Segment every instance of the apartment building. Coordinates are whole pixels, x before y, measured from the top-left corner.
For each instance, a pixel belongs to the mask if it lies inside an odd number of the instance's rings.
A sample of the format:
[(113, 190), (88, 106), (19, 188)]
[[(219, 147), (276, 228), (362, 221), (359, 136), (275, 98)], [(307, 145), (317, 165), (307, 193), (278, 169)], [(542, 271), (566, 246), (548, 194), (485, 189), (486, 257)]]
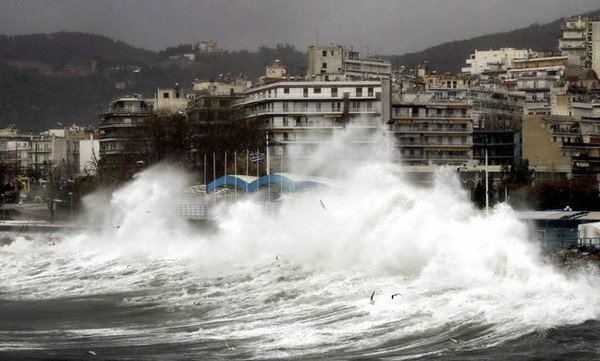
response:
[(590, 23), (591, 35), (590, 33), (591, 43), (587, 46), (591, 46), (591, 57), (592, 69), (596, 74), (597, 77), (600, 77), (600, 21), (594, 21)]
[(186, 93), (177, 84), (172, 88), (158, 88), (153, 101), (153, 110), (160, 114), (172, 114), (185, 112), (188, 106), (194, 99), (195, 95), (190, 92)]
[(249, 89), (246, 93), (246, 97), (236, 102), (236, 106), (244, 110), (246, 117), (259, 117), (264, 118), (273, 136), (274, 145), (272, 155), (275, 161), (280, 157), (291, 157), (290, 147), (294, 147), (293, 157), (302, 158), (311, 156), (320, 144), (331, 140), (332, 135), (347, 127), (357, 128), (354, 150), (360, 155), (360, 143), (369, 142), (369, 134), (383, 126), (389, 118), (390, 81), (375, 81), (283, 81), (259, 86)]
[(381, 79), (391, 79), (391, 63), (386, 60), (379, 59), (372, 57), (365, 57), (361, 56), (360, 52), (349, 49), (339, 45), (333, 45), (328, 47), (316, 46), (309, 46), (308, 51), (308, 64), (307, 77), (316, 77), (320, 75), (344, 75), (346, 79), (351, 81)]
[(550, 114), (550, 96), (552, 91), (563, 94), (566, 90), (566, 84), (564, 81), (565, 71), (568, 61), (568, 56), (554, 56), (548, 57), (529, 59), (518, 59), (513, 61), (513, 69), (507, 70), (507, 80), (503, 83), (510, 88), (517, 91), (523, 92), (525, 99), (524, 114)]
[(467, 67), (463, 67), (460, 71), (472, 75), (479, 75), (488, 72), (506, 71), (512, 67), (514, 59), (525, 59), (538, 57), (538, 53), (529, 49), (502, 48), (498, 50), (483, 50), (485, 51), (476, 50), (466, 61)]
[(4, 181), (10, 181), (16, 176), (24, 173), (30, 164), (29, 158), (29, 154), (31, 147), (31, 136), (29, 135), (19, 134), (19, 130), (12, 128), (0, 130), (0, 161), (6, 164), (8, 176)]
[(503, 89), (495, 90), (472, 88), (429, 88), (428, 90), (433, 96), (433, 100), (452, 101), (468, 101), (472, 106), (471, 113), (473, 121), (473, 159), (480, 164), (485, 164), (485, 153), (487, 149), (488, 165), (504, 165), (516, 163), (521, 155), (521, 124), (523, 111), (524, 97), (520, 92), (510, 92)]
[(523, 158), (528, 159), (531, 168), (535, 170), (537, 179), (564, 179), (573, 176), (592, 175), (600, 173), (600, 118), (595, 118), (549, 115), (526, 115), (523, 121)]
[(592, 60), (592, 26), (589, 18), (585, 17), (579, 17), (567, 19), (561, 28), (561, 37), (559, 40), (559, 49), (562, 55), (568, 57), (569, 64), (579, 66), (590, 69)]
[(126, 167), (143, 160), (143, 156), (146, 152), (146, 136), (141, 128), (145, 123), (146, 118), (152, 111), (152, 107), (151, 103), (140, 95), (132, 95), (123, 97), (116, 99), (109, 104), (101, 115), (99, 121), (99, 149), (100, 155), (107, 167)]
[(461, 165), (467, 163), (473, 159), (473, 129), (472, 106), (468, 100), (458, 101), (452, 101), (444, 99), (437, 99), (431, 94), (404, 94), (402, 101), (392, 103), (392, 119), (390, 123), (390, 130), (396, 139), (402, 159), (408, 165), (420, 166), (433, 165)]

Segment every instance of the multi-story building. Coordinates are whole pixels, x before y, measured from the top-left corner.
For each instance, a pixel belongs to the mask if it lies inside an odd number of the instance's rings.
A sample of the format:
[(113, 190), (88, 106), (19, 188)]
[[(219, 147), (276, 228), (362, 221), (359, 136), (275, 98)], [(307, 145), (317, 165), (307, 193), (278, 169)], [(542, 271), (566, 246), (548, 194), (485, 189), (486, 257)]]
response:
[(77, 141), (78, 147), (78, 171), (80, 175), (92, 175), (96, 174), (98, 163), (100, 159), (99, 148), (99, 135), (89, 134), (89, 139), (81, 139)]
[[(248, 90), (245, 97), (235, 104), (244, 110), (246, 117), (260, 117), (265, 120), (268, 128), (273, 134), (274, 148), (274, 160), (284, 156), (288, 157), (292, 156), (300, 158), (311, 155), (321, 143), (329, 141), (332, 135), (348, 126), (358, 129), (356, 136), (354, 149), (359, 153), (360, 143), (369, 142), (368, 134), (381, 127), (389, 120), (390, 85), (389, 81), (284, 81), (258, 86)], [(294, 145), (293, 156), (287, 149)]]
[(362, 80), (385, 79), (391, 78), (391, 63), (386, 60), (378, 59), (371, 57), (361, 57), (360, 53), (351, 49), (347, 49), (342, 46), (332, 46), (328, 47), (310, 46), (308, 49), (308, 64), (307, 77), (315, 77), (321, 75), (325, 76), (330, 75), (345, 75), (346, 80)]
[(193, 93), (186, 93), (180, 89), (177, 83), (173, 88), (163, 88), (165, 89), (158, 88), (153, 103), (153, 110), (160, 114), (172, 114), (185, 112), (188, 106), (193, 100), (195, 96)]
[(221, 81), (199, 80), (195, 80), (193, 85), (193, 89), (195, 93), (202, 94), (207, 94), (211, 96), (238, 96), (243, 94), (248, 87), (247, 82), (240, 79), (233, 81)]
[(19, 134), (17, 130), (16, 134), (8, 135), (0, 135), (0, 161), (6, 165), (6, 170), (9, 176), (3, 180), (11, 182), (16, 176), (24, 174), (26, 169), (30, 166), (29, 156), (31, 148), (31, 136)]
[(406, 164), (419, 166), (434, 165), (461, 165), (467, 163), (473, 159), (473, 129), (472, 106), (468, 100), (456, 101), (451, 101), (447, 99), (435, 99), (433, 94), (405, 94), (401, 100), (392, 104), (392, 117), (390, 129), (397, 141), (402, 159)]
[(60, 178), (67, 178), (73, 165), (72, 160), (72, 155), (68, 150), (69, 147), (67, 137), (61, 136), (55, 132), (48, 131), (32, 138), (31, 147), (29, 154), (31, 166), (35, 172), (35, 176), (41, 179), (47, 179), (56, 169), (60, 174)]
[(537, 179), (564, 179), (572, 176), (591, 175), (600, 173), (600, 118), (594, 118), (548, 115), (529, 115), (524, 117), (523, 124), (523, 158), (528, 159), (531, 168), (535, 170)]
[(113, 101), (106, 107), (99, 120), (99, 152), (105, 166), (113, 168), (129, 167), (145, 160), (144, 156), (147, 152), (147, 136), (144, 132), (143, 127), (145, 124), (147, 116), (152, 112), (152, 107), (150, 102), (139, 95), (120, 97)]
[(586, 17), (579, 17), (567, 19), (561, 28), (562, 32), (562, 36), (559, 40), (559, 49), (562, 55), (568, 57), (569, 64), (587, 68), (591, 68), (592, 56), (592, 31), (590, 19)]
[(471, 113), (473, 121), (473, 159), (480, 164), (485, 164), (485, 153), (487, 149), (489, 165), (503, 165), (516, 163), (521, 155), (521, 122), (523, 110), (523, 95), (518, 92), (511, 92), (504, 90), (491, 90), (468, 88), (432, 88), (428, 89), (434, 100), (451, 101), (468, 101), (472, 106)]
[(566, 91), (564, 77), (568, 59), (568, 56), (555, 56), (549, 57), (530, 59), (518, 59), (513, 61), (513, 69), (508, 70), (505, 84), (515, 90), (523, 92), (525, 99), (524, 114), (550, 114), (550, 95), (553, 90), (559, 93), (563, 93)]
[(591, 33), (589, 36), (591, 40), (591, 44), (588, 44), (588, 47), (591, 47), (591, 61), (592, 69), (596, 74), (597, 77), (600, 77), (600, 21), (594, 21), (590, 23), (590, 29)]
[(471, 85), (471, 79), (467, 77), (456, 76), (449, 74), (428, 74), (421, 77), (422, 80), (426, 88), (469, 88)]
[(484, 51), (476, 50), (466, 61), (467, 67), (462, 67), (461, 72), (474, 75), (480, 75), (486, 72), (505, 71), (511, 68), (515, 59), (524, 59), (537, 57), (538, 53), (528, 49), (502, 48), (498, 50), (490, 50)]

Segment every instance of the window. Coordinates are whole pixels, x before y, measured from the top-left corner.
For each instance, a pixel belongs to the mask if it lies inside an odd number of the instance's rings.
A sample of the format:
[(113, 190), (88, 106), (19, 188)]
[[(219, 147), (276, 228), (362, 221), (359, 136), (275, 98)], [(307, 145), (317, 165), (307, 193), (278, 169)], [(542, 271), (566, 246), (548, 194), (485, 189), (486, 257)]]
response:
[(163, 94), (163, 98), (165, 99), (169, 98), (169, 93), (168, 92), (164, 92)]
[(356, 88), (356, 96), (358, 97), (362, 97), (362, 88)]
[(308, 88), (303, 88), (303, 95), (304, 97), (308, 97)]
[(282, 103), (283, 109), (283, 111), (288, 111), (289, 105), (287, 101), (285, 101)]
[(286, 127), (288, 126), (288, 119), (287, 117), (283, 117), (283, 126)]
[(373, 96), (373, 89), (374, 88), (370, 87), (368, 89), (368, 96), (371, 97)]
[(322, 68), (326, 68), (325, 69), (327, 68), (327, 63), (325, 62), (322, 63)]
[(290, 93), (290, 89), (288, 88), (284, 88), (283, 91), (284, 94), (289, 94)]
[(370, 102), (366, 103), (366, 110), (368, 111), (372, 111), (372, 105), (374, 105)]
[(314, 88), (313, 93), (318, 94), (322, 93), (321, 92), (321, 88)]
[(283, 139), (284, 141), (288, 141), (289, 139), (289, 135), (286, 131), (284, 134), (283, 132)]
[(331, 96), (333, 97), (337, 97), (338, 95), (338, 89), (336, 88), (332, 88), (331, 91)]
[(317, 111), (321, 111), (322, 106), (321, 102), (317, 102), (316, 105), (316, 109)]
[(332, 104), (332, 111), (340, 111), (341, 107), (340, 106), (340, 102), (335, 102), (333, 103)]
[(359, 111), (360, 109), (360, 102), (352, 102), (352, 110), (355, 111)]
[(322, 56), (327, 56), (327, 51), (325, 50), (322, 51)]

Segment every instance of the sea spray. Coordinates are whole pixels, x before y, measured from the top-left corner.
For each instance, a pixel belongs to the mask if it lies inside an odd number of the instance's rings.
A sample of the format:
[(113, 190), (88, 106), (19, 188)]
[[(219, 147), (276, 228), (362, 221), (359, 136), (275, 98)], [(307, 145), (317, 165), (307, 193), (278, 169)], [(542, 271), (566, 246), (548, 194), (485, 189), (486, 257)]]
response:
[[(498, 345), (539, 330), (597, 319), (600, 313), (599, 283), (597, 276), (582, 274), (570, 278), (543, 261), (538, 243), (508, 205), (499, 205), (487, 215), (471, 205), (452, 168), (441, 168), (430, 187), (419, 187), (408, 182), (402, 165), (388, 160), (387, 138), (377, 133), (372, 140), (374, 157), (350, 158), (340, 156), (352, 135), (346, 133), (316, 150), (314, 163), (307, 164), (305, 172), (332, 177), (334, 186), (284, 195), (275, 210), (251, 197), (242, 197), (236, 202), (218, 205), (213, 211), (214, 232), (191, 227), (177, 214), (178, 194), (190, 181), (178, 168), (162, 165), (148, 169), (106, 199), (106, 208), (95, 207), (105, 226), (104, 231), (66, 235), (50, 248), (47, 243), (22, 238), (0, 249), (0, 258), (11, 270), (0, 275), (2, 297), (12, 300), (55, 300), (64, 297), (90, 297), (114, 300), (106, 306), (158, 311), (164, 322), (156, 323), (154, 316), (116, 320), (112, 331), (97, 331), (99, 341), (104, 339), (101, 333), (128, 335), (110, 339), (111, 345), (151, 345), (158, 339), (180, 345), (190, 345), (192, 355), (223, 352), (243, 358), (312, 357), (412, 357), (449, 352), (449, 342), (459, 348), (478, 349)], [(62, 334), (59, 345), (78, 340)], [(81, 322), (79, 329), (98, 327)], [(205, 350), (199, 340), (208, 343)]]

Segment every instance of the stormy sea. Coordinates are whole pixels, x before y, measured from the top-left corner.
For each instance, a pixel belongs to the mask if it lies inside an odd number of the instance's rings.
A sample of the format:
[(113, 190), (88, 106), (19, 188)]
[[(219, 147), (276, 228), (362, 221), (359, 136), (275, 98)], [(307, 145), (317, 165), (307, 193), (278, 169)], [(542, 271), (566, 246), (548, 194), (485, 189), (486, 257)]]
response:
[(78, 219), (81, 224), (102, 224), (101, 228), (53, 234), (5, 234), (0, 251), (0, 360), (84, 360), (353, 359), (442, 360), (600, 360), (600, 279), (595, 267), (566, 273), (546, 261), (540, 242), (509, 206), (500, 204), (487, 214), (473, 206), (452, 169), (441, 169), (429, 187), (413, 186), (402, 166), (381, 155), (362, 161), (348, 161), (334, 146), (303, 172), (327, 176), (333, 185), (300, 192), (285, 192), (276, 201), (264, 203), (259, 193), (215, 203), (210, 224), (198, 226), (177, 215), (177, 206), (181, 201), (181, 191), (191, 180), (175, 166), (159, 165), (137, 175), (133, 181), (113, 193), (90, 195)]

